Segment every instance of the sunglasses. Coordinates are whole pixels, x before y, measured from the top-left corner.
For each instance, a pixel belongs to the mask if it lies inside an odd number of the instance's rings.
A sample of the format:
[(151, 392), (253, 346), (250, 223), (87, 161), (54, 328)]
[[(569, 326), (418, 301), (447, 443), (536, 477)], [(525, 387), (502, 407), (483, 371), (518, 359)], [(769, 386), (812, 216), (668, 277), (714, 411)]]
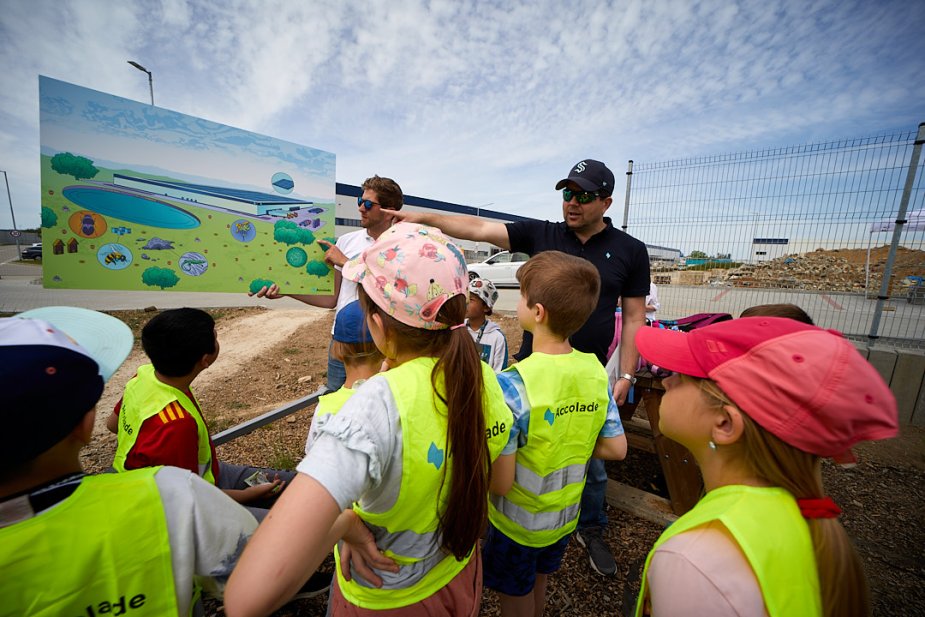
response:
[(562, 192), (564, 202), (570, 202), (573, 198), (576, 199), (579, 204), (587, 204), (600, 197), (600, 192), (578, 191), (574, 191), (566, 187)]
[(382, 205), (377, 202), (374, 202), (368, 199), (363, 199), (362, 197), (358, 197), (357, 202), (358, 206), (364, 207), (367, 211), (372, 209), (373, 205)]

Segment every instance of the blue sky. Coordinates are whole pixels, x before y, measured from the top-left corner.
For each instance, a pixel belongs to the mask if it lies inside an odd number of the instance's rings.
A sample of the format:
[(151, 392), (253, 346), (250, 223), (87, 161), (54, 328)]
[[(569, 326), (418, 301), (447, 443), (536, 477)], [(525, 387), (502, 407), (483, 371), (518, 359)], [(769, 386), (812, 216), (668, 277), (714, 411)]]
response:
[[(0, 19), (0, 169), (7, 170), (19, 227), (39, 224), (38, 74), (140, 101), (148, 101), (147, 76), (125, 63), (133, 59), (153, 71), (156, 105), (337, 154), (336, 180), (356, 185), (372, 173), (394, 177), (409, 194), (554, 220), (561, 216), (561, 202), (552, 187), (581, 158), (603, 159), (621, 177), (627, 160), (658, 161), (866, 135), (889, 129), (914, 129), (925, 117), (925, 3), (918, 0), (874, 1), (681, 1), (459, 2), (315, 0), (311, 2), (164, 0), (81, 1), (5, 0)], [(10, 226), (9, 207), (0, 199), (0, 227)]]

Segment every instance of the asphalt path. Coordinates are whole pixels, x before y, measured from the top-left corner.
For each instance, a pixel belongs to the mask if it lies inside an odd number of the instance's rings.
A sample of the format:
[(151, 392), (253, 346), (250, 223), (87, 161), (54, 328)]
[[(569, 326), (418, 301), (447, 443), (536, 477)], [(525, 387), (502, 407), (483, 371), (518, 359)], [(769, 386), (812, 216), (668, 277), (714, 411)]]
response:
[[(140, 309), (153, 306), (158, 308), (263, 306), (274, 309), (294, 309), (304, 304), (288, 298), (272, 301), (251, 298), (243, 293), (200, 293), (157, 291), (120, 291), (43, 289), (41, 264), (17, 263), (16, 246), (0, 246), (0, 312), (18, 312), (43, 306), (66, 305), (102, 310)], [(877, 302), (858, 294), (719, 287), (662, 285), (657, 289), (661, 307), (656, 316), (663, 319), (675, 319), (696, 313), (723, 312), (738, 316), (744, 309), (758, 304), (793, 303), (807, 311), (818, 325), (839, 330), (855, 337), (866, 337), (869, 333)], [(879, 333), (882, 342), (918, 340), (917, 347), (925, 346), (925, 305), (911, 305), (904, 299), (889, 300), (881, 314)], [(519, 298), (519, 289), (500, 289), (496, 311), (514, 314)]]

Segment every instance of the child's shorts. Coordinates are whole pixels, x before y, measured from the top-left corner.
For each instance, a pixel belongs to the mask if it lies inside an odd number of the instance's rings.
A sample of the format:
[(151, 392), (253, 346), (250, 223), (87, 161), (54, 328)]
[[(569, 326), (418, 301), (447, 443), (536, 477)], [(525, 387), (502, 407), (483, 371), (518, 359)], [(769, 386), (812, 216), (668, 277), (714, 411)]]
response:
[(537, 574), (549, 574), (558, 570), (570, 538), (570, 534), (549, 546), (538, 548), (523, 546), (507, 536), (489, 523), (488, 533), (483, 546), (483, 580), (485, 586), (501, 593), (512, 596), (523, 596), (531, 593), (535, 585)]

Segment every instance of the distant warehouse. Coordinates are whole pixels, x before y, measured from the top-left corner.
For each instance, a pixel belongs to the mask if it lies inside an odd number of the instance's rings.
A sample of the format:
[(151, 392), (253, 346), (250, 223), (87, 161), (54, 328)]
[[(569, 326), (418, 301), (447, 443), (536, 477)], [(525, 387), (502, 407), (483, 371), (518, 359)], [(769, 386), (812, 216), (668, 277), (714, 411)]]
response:
[[(526, 217), (483, 208), (430, 199), (405, 194), (403, 209), (414, 211), (432, 211), (443, 214), (463, 214), (477, 216), (487, 220), (505, 223), (534, 219)], [(362, 187), (338, 182), (336, 189), (335, 231), (338, 236), (361, 228), (356, 199), (362, 195)], [(652, 268), (675, 268), (681, 257), (681, 250), (646, 244)], [(469, 261), (482, 260), (499, 251), (499, 248), (484, 242), (479, 243), (462, 240), (459, 243)]]
[(646, 244), (649, 256), (650, 266), (654, 269), (672, 269), (677, 267), (680, 262), (682, 254), (680, 250), (656, 245)]

